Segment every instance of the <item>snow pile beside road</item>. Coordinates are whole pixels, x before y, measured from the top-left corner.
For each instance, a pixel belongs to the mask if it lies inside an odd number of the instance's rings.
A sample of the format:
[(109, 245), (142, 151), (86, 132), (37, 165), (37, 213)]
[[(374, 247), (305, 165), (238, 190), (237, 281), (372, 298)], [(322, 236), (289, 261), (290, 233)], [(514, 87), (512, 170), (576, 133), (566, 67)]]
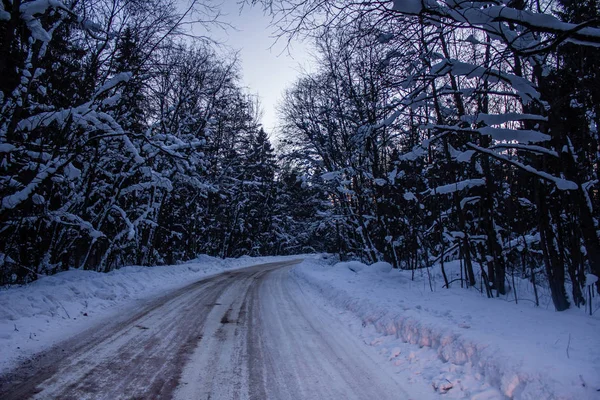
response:
[[(382, 262), (372, 266), (360, 265), (356, 262), (331, 264), (328, 260), (308, 259), (291, 272), (300, 282), (316, 290), (330, 302), (353, 316), (349, 320), (359, 318), (357, 325), (367, 343), (377, 347), (399, 371), (415, 378), (428, 380), (436, 391), (450, 398), (493, 399), (600, 399), (600, 350), (599, 346), (600, 318), (587, 316), (582, 309), (559, 313), (542, 307), (536, 308), (529, 302), (511, 303), (511, 294), (503, 298), (486, 299), (476, 290), (461, 289), (459, 281), (444, 289), (439, 266), (417, 272), (413, 280), (410, 271), (389, 270)], [(446, 271), (453, 278), (459, 270), (456, 263), (446, 263)]]
[(189, 284), (202, 278), (228, 270), (287, 259), (291, 257), (244, 257), (237, 259), (220, 259), (207, 256), (203, 256), (195, 260), (181, 265), (151, 267), (129, 266), (105, 274), (91, 271), (75, 270), (66, 271), (52, 276), (45, 276), (28, 285), (0, 289), (0, 373), (13, 366), (18, 360), (49, 347), (53, 344), (88, 328), (92, 325), (120, 310), (137, 302)]

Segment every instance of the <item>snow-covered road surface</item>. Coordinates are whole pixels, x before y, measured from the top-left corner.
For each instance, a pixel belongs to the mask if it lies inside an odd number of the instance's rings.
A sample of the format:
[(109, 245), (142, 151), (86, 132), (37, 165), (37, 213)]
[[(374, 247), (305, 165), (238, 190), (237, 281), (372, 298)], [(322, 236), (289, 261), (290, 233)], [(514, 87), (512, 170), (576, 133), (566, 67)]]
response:
[(318, 309), (294, 279), (289, 278), (289, 270), (298, 260), (258, 265), (247, 269), (224, 273), (202, 280), (147, 303), (143, 308), (79, 335), (35, 357), (27, 364), (0, 378), (0, 399), (147, 399), (154, 398), (204, 399), (411, 399), (396, 376), (383, 368), (372, 349), (347, 332), (347, 328), (328, 313)]

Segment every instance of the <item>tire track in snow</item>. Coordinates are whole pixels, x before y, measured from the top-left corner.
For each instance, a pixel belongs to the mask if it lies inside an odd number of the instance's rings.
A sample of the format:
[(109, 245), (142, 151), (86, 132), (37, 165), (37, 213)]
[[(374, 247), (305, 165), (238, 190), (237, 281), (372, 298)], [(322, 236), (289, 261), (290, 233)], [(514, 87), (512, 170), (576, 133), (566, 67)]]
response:
[(213, 309), (207, 318), (203, 333), (204, 338), (184, 369), (180, 386), (175, 393), (176, 400), (264, 400), (298, 400), (302, 399), (319, 400), (369, 400), (373, 399), (390, 400), (418, 398), (406, 393), (395, 376), (381, 368), (381, 361), (370, 348), (348, 332), (346, 327), (332, 316), (319, 310), (313, 298), (307, 296), (289, 275), (289, 268), (279, 268), (257, 274), (239, 282), (237, 286), (229, 288), (219, 299), (222, 307)]
[(269, 263), (238, 271), (231, 271), (199, 281), (150, 302), (140, 311), (84, 332), (36, 356), (16, 369), (0, 377), (0, 398), (5, 400), (18, 399), (101, 399), (170, 398), (178, 383), (182, 369), (202, 336), (203, 327), (207, 316), (218, 304), (218, 298), (241, 278), (252, 275), (267, 268), (279, 267), (280, 263)]
[(345, 326), (333, 316), (321, 310), (315, 298), (307, 295), (289, 275), (290, 267), (299, 261), (290, 261), (260, 265), (207, 278), (148, 303), (139, 311), (83, 333), (39, 355), (29, 363), (0, 378), (0, 398), (5, 399), (166, 399), (221, 400), (372, 399), (410, 399), (397, 378), (385, 371), (362, 342), (350, 334)]

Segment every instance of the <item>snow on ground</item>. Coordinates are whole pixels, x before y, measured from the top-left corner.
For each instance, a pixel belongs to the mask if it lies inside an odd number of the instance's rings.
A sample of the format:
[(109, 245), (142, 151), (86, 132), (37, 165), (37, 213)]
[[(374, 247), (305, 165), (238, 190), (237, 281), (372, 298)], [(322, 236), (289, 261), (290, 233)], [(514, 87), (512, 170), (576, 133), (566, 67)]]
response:
[(208, 276), (228, 270), (259, 264), (287, 259), (291, 257), (244, 257), (236, 259), (221, 259), (203, 256), (196, 260), (179, 265), (154, 267), (129, 266), (105, 274), (91, 271), (71, 270), (51, 276), (42, 277), (31, 284), (0, 289), (0, 374), (8, 370), (21, 360), (50, 347), (54, 344), (83, 331), (98, 323), (143, 301), (181, 287)]
[[(539, 287), (541, 307), (533, 307), (531, 286), (527, 281), (514, 280), (518, 303), (514, 301), (514, 290), (504, 297), (486, 300), (477, 289), (460, 289), (460, 282), (454, 282), (449, 290), (444, 288), (439, 266), (416, 272), (413, 280), (410, 271), (392, 270), (386, 262), (368, 266), (358, 262), (338, 263), (320, 256), (309, 257), (291, 273), (306, 292), (317, 294), (318, 303), (325, 309), (333, 310), (364, 341), (382, 353), (382, 361), (417, 387), (431, 386), (431, 390), (448, 398), (495, 399), (600, 399), (600, 352), (598, 335), (600, 331), (600, 312), (588, 317), (583, 309), (573, 309), (563, 313), (554, 312), (547, 292)], [(233, 258), (225, 261), (207, 256), (182, 265), (159, 267), (128, 267), (106, 274), (74, 270), (43, 278), (29, 285), (0, 289), (0, 374), (18, 361), (118, 314), (127, 312), (142, 302), (205, 277), (225, 270), (298, 257)], [(450, 280), (457, 277), (458, 263), (445, 263)], [(600, 297), (595, 296), (594, 311), (600, 307)]]
[[(380, 263), (369, 266), (356, 262), (337, 263), (324, 257), (308, 258), (291, 273), (305, 289), (315, 292), (327, 303), (333, 304), (345, 320), (367, 344), (375, 346), (396, 371), (416, 383), (428, 382), (434, 390), (449, 398), (468, 398), (476, 400), (515, 399), (600, 399), (600, 312), (591, 317), (582, 309), (555, 312), (546, 292), (540, 288), (541, 306), (536, 308), (530, 300), (529, 282), (515, 280), (518, 296), (518, 305), (514, 300), (514, 291), (504, 297), (488, 299), (475, 289), (460, 289), (460, 282), (454, 282), (449, 290), (444, 288), (439, 266), (416, 272), (413, 281), (410, 271), (390, 270), (389, 264)], [(457, 262), (445, 264), (449, 279), (456, 278), (459, 270)], [(596, 295), (594, 310), (600, 306), (600, 301)]]

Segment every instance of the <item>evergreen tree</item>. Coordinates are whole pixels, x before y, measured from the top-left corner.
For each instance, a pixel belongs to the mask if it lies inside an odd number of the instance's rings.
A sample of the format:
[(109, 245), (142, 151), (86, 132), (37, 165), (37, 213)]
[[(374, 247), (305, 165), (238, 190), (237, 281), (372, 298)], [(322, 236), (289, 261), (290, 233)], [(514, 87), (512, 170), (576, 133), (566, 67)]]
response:
[(244, 172), (242, 185), (244, 193), (244, 219), (246, 226), (244, 239), (246, 243), (244, 247), (248, 249), (250, 255), (263, 255), (270, 254), (275, 246), (272, 216), (276, 199), (275, 183), (275, 176), (277, 172), (276, 160), (272, 146), (265, 131), (261, 128), (254, 134), (249, 135), (243, 165)]
[(123, 31), (116, 44), (116, 52), (114, 64), (114, 74), (128, 73), (132, 75), (121, 94), (121, 98), (117, 106), (118, 121), (125, 130), (138, 133), (142, 131), (146, 124), (148, 106), (146, 100), (144, 93), (144, 83), (143, 78), (147, 73), (147, 68), (144, 67), (144, 55), (140, 44), (135, 32), (131, 27), (127, 26)]

